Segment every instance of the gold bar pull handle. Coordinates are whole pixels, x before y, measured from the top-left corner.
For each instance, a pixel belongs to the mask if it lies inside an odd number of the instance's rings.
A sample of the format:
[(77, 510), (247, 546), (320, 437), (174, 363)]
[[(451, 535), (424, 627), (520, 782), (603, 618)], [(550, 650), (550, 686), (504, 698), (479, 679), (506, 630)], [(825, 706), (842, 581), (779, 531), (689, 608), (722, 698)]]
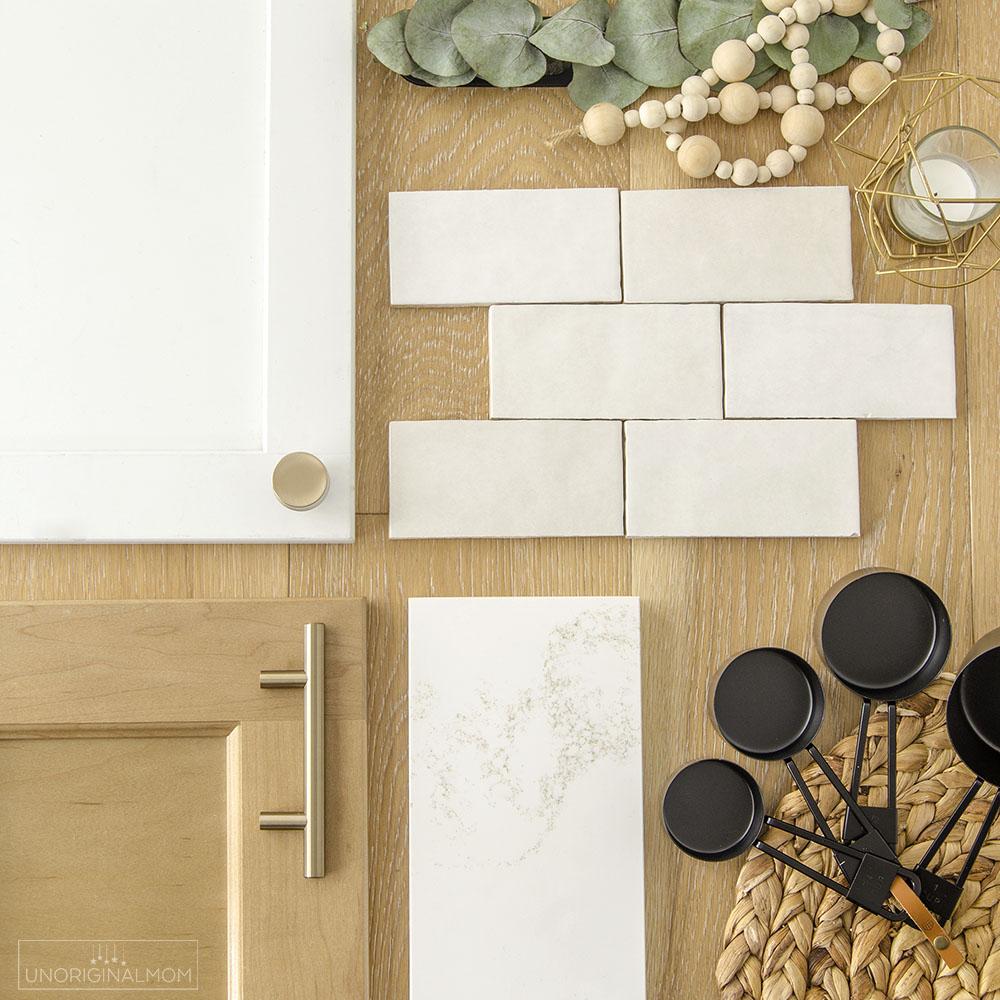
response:
[(261, 688), (302, 687), (304, 708), (304, 812), (261, 812), (259, 821), (260, 830), (302, 830), (304, 834), (304, 873), (306, 878), (325, 877), (325, 626), (321, 623), (310, 623), (304, 626), (304, 670), (261, 671), (260, 677)]

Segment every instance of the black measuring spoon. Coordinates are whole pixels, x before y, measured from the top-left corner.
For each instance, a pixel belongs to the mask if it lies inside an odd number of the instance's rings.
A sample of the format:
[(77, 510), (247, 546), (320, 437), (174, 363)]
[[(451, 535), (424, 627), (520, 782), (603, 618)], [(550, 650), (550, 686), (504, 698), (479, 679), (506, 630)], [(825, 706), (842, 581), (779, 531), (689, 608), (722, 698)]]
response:
[[(817, 616), (817, 642), (828, 667), (840, 682), (863, 698), (850, 790), (855, 799), (859, 794), (872, 701), (888, 703), (888, 766), (887, 806), (864, 808), (890, 846), (895, 847), (897, 832), (896, 787), (897, 702), (922, 690), (940, 673), (951, 648), (951, 627), (947, 611), (938, 595), (923, 582), (899, 572), (881, 569), (858, 570), (838, 582), (824, 598)], [(845, 815), (843, 837), (849, 843), (862, 834), (852, 808)]]
[[(1000, 809), (1000, 628), (989, 633), (974, 646), (963, 663), (949, 695), (946, 719), (949, 736), (956, 753), (976, 777), (972, 785), (927, 850), (917, 867), (922, 883), (927, 879), (922, 896), (933, 911), (945, 919), (950, 916)], [(928, 871), (931, 861), (978, 792), (987, 783), (998, 787), (957, 880), (953, 882)]]
[[(767, 815), (759, 785), (745, 769), (734, 763), (720, 759), (705, 759), (686, 765), (670, 781), (662, 803), (662, 820), (667, 833), (682, 851), (700, 860), (716, 862), (732, 859), (754, 847), (850, 901), (894, 921), (901, 917), (881, 905), (891, 894), (933, 944), (943, 959), (953, 968), (962, 963), (962, 956), (917, 897), (920, 889), (919, 877), (890, 860), (842, 844)], [(766, 828), (777, 829), (855, 858), (860, 864), (858, 876), (846, 887), (761, 839)]]
[[(791, 651), (776, 647), (750, 649), (730, 660), (717, 677), (710, 703), (712, 718), (721, 735), (737, 751), (755, 759), (783, 761), (823, 836), (832, 843), (837, 840), (793, 757), (802, 751), (808, 752), (849, 808), (856, 811), (867, 836), (857, 846), (897, 863), (894, 852), (813, 743), (824, 718), (825, 698), (821, 681), (806, 660)], [(841, 852), (836, 857), (848, 878), (857, 874), (858, 862)]]

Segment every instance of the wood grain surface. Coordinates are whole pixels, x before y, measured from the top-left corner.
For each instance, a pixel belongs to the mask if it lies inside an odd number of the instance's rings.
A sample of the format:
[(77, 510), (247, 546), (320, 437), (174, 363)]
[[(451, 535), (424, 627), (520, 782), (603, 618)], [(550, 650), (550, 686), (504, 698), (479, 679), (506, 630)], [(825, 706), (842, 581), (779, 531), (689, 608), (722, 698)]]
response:
[[(716, 995), (713, 970), (739, 861), (716, 866), (694, 863), (669, 846), (658, 820), (659, 798), (672, 771), (689, 758), (727, 752), (712, 729), (705, 706), (711, 679), (727, 656), (751, 645), (779, 642), (819, 663), (812, 637), (814, 608), (833, 581), (858, 566), (881, 565), (916, 574), (942, 592), (953, 618), (959, 660), (975, 637), (1000, 623), (1000, 355), (996, 276), (956, 293), (928, 293), (897, 278), (876, 278), (859, 226), (854, 236), (856, 296), (861, 301), (948, 301), (955, 307), (959, 376), (959, 419), (954, 422), (890, 422), (861, 424), (862, 538), (841, 540), (668, 540), (388, 541), (387, 424), (392, 419), (485, 418), (488, 412), (487, 322), (485, 309), (389, 309), (386, 196), (390, 190), (564, 186), (687, 187), (660, 135), (637, 129), (615, 148), (600, 149), (576, 140), (548, 149), (544, 139), (581, 117), (564, 92), (436, 91), (412, 87), (372, 61), (359, 32), (357, 352), (358, 541), (352, 546), (197, 546), (5, 547), (0, 554), (0, 598), (26, 600), (112, 598), (366, 596), (369, 602), (369, 718), (371, 997), (403, 1000), (407, 997), (406, 597), (431, 595), (636, 594), (643, 599), (648, 995), (657, 1000), (708, 1000)], [(904, 72), (946, 68), (996, 75), (993, 25), (998, 4), (930, 0), (937, 27), (929, 40), (904, 60)], [(777, 117), (766, 112), (748, 126), (707, 125), (728, 158), (762, 157), (780, 141)], [(825, 139), (786, 183), (845, 183), (846, 174), (829, 140), (851, 113), (833, 110)], [(828, 682), (831, 705), (818, 743), (828, 747), (855, 724), (858, 702)], [(1000, 106), (963, 93), (962, 110), (968, 122), (1000, 133)], [(402, 7), (402, 0), (360, 0), (359, 25)], [(770, 768), (764, 785), (771, 802), (787, 783), (778, 768)], [(539, 233), (557, 254), (559, 234)], [(690, 240), (711, 243), (712, 233), (691, 232)], [(564, 4), (544, 0), (546, 14)]]

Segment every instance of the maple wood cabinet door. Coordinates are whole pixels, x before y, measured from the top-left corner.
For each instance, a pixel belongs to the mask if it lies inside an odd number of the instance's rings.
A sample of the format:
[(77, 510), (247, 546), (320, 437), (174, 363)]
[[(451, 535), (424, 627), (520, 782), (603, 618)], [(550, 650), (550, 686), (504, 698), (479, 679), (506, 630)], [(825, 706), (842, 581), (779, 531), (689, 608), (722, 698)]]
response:
[[(198, 996), (211, 1000), (278, 1000), (282, 998), (364, 998), (367, 994), (367, 853), (365, 663), (365, 608), (363, 600), (287, 600), (283, 601), (188, 601), (0, 605), (0, 995), (121, 997), (143, 989), (165, 998)], [(261, 829), (261, 813), (278, 814), (283, 829)], [(313, 877), (305, 877), (306, 846), (314, 838)], [(304, 780), (311, 753), (313, 787), (308, 795)], [(304, 717), (312, 696), (314, 712), (308, 726)]]

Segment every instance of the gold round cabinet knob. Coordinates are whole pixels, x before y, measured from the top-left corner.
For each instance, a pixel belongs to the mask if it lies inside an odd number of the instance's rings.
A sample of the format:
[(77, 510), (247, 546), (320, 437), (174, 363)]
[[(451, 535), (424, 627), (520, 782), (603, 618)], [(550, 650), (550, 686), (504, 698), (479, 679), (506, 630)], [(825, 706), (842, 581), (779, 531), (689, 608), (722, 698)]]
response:
[(275, 496), (285, 507), (297, 511), (307, 511), (319, 505), (326, 496), (329, 486), (329, 475), (323, 463), (315, 455), (305, 452), (296, 452), (285, 455), (275, 466), (272, 475), (272, 485)]

